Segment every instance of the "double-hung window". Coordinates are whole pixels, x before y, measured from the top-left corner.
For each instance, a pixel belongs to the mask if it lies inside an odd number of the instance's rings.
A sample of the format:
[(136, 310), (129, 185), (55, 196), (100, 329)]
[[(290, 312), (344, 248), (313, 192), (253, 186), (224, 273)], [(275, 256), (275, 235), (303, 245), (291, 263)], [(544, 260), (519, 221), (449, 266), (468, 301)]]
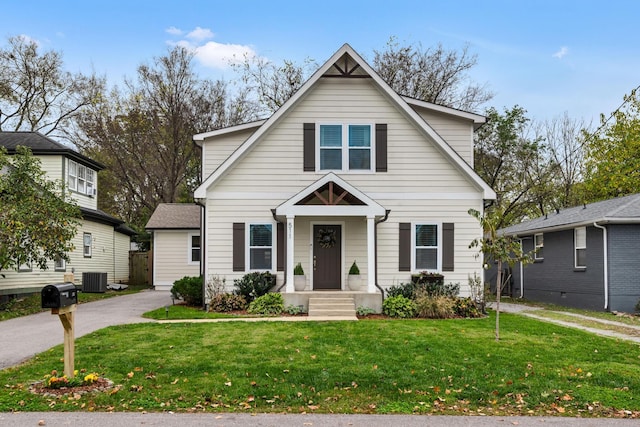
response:
[(189, 234), (189, 264), (196, 264), (200, 262), (201, 258), (201, 243), (199, 234)]
[(274, 250), (273, 245), (273, 228), (272, 224), (250, 224), (248, 228), (248, 241), (249, 243), (248, 248), (249, 270), (273, 270), (273, 254)]
[(67, 183), (69, 189), (85, 195), (94, 196), (95, 182), (95, 172), (91, 169), (74, 161), (69, 160), (68, 164)]
[(66, 263), (65, 259), (62, 258), (58, 256), (58, 257), (55, 258), (54, 263), (54, 270), (57, 271), (66, 271)]
[(91, 233), (83, 233), (83, 254), (85, 258), (91, 258), (92, 254), (92, 237)]
[(574, 247), (575, 257), (574, 255), (575, 263), (575, 268), (586, 268), (586, 227), (579, 227), (574, 229)]
[(436, 271), (440, 270), (439, 265), (440, 263), (439, 228), (437, 224), (414, 224), (413, 234), (414, 262), (414, 271)]
[(535, 260), (543, 260), (544, 258), (544, 252), (543, 254), (544, 246), (544, 238), (543, 233), (539, 233), (534, 235), (534, 244), (535, 248), (534, 257)]
[(372, 126), (368, 124), (350, 124), (346, 125), (336, 124), (324, 124), (319, 126), (319, 170), (326, 170), (351, 171), (369, 171), (373, 169), (372, 160), (372, 151), (373, 147), (372, 134)]

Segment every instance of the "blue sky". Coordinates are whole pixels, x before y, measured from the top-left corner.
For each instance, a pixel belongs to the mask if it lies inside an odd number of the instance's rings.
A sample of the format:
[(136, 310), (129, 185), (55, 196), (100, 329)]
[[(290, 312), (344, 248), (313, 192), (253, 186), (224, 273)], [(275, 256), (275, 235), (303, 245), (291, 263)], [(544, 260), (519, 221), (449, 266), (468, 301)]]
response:
[(441, 43), (449, 49), (459, 49), (468, 44), (470, 53), (478, 55), (478, 65), (470, 72), (473, 80), (486, 84), (496, 95), (488, 105), (500, 109), (518, 104), (528, 110), (528, 117), (540, 120), (551, 119), (567, 112), (571, 117), (597, 123), (600, 113), (609, 114), (621, 104), (622, 97), (640, 84), (640, 32), (637, 28), (640, 11), (640, 2), (632, 0), (595, 1), (591, 0), (449, 1), (440, 0), (346, 1), (209, 1), (85, 0), (81, 1), (1, 0), (0, 26), (3, 46), (7, 36), (25, 35), (37, 41), (44, 49), (61, 50), (67, 70), (106, 74), (111, 84), (122, 84), (124, 77), (134, 78), (137, 66), (165, 53), (170, 46), (180, 44), (193, 48), (197, 53), (199, 74), (203, 77), (233, 79), (234, 75), (223, 59), (233, 53), (257, 55), (276, 61), (311, 58), (321, 64), (346, 41), (368, 60), (372, 59), (374, 50), (382, 50), (392, 35), (402, 43), (421, 44), (426, 47)]

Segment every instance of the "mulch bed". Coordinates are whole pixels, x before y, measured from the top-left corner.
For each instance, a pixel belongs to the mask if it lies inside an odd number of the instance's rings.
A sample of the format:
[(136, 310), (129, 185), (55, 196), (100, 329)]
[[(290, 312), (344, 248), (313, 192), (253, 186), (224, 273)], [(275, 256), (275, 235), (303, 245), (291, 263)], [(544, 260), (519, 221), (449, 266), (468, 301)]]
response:
[(55, 397), (78, 394), (80, 395), (92, 392), (105, 392), (110, 390), (114, 387), (114, 383), (110, 380), (106, 378), (100, 378), (92, 384), (87, 385), (72, 387), (50, 388), (46, 387), (45, 382), (38, 382), (31, 385), (30, 390), (32, 393), (46, 396)]

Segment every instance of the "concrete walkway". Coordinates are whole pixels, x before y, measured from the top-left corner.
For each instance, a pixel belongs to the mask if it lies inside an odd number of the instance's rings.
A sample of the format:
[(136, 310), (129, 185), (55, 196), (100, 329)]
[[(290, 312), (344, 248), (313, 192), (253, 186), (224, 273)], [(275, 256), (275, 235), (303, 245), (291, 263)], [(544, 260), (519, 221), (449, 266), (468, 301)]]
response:
[[(64, 331), (58, 316), (53, 315), (50, 311), (8, 320), (0, 321), (0, 335), (2, 342), (0, 349), (0, 370), (16, 365), (56, 345), (63, 343)], [(120, 296), (78, 305), (74, 316), (75, 330), (75, 337), (77, 338), (102, 328), (115, 325), (144, 322), (151, 322), (155, 320), (141, 318), (143, 313), (172, 303), (170, 291), (145, 291), (139, 293)]]

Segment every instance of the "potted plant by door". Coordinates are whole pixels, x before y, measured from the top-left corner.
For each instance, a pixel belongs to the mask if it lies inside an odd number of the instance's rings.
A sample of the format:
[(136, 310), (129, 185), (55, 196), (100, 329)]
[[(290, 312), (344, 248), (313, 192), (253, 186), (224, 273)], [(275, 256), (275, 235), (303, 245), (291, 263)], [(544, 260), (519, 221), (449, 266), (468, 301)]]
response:
[(294, 271), (294, 289), (297, 291), (303, 291), (306, 287), (306, 276), (304, 275), (304, 271), (302, 267), (300, 262), (295, 266)]
[(353, 291), (357, 291), (361, 290), (361, 278), (359, 268), (355, 260), (349, 270), (348, 278), (348, 282), (347, 282), (349, 289)]

